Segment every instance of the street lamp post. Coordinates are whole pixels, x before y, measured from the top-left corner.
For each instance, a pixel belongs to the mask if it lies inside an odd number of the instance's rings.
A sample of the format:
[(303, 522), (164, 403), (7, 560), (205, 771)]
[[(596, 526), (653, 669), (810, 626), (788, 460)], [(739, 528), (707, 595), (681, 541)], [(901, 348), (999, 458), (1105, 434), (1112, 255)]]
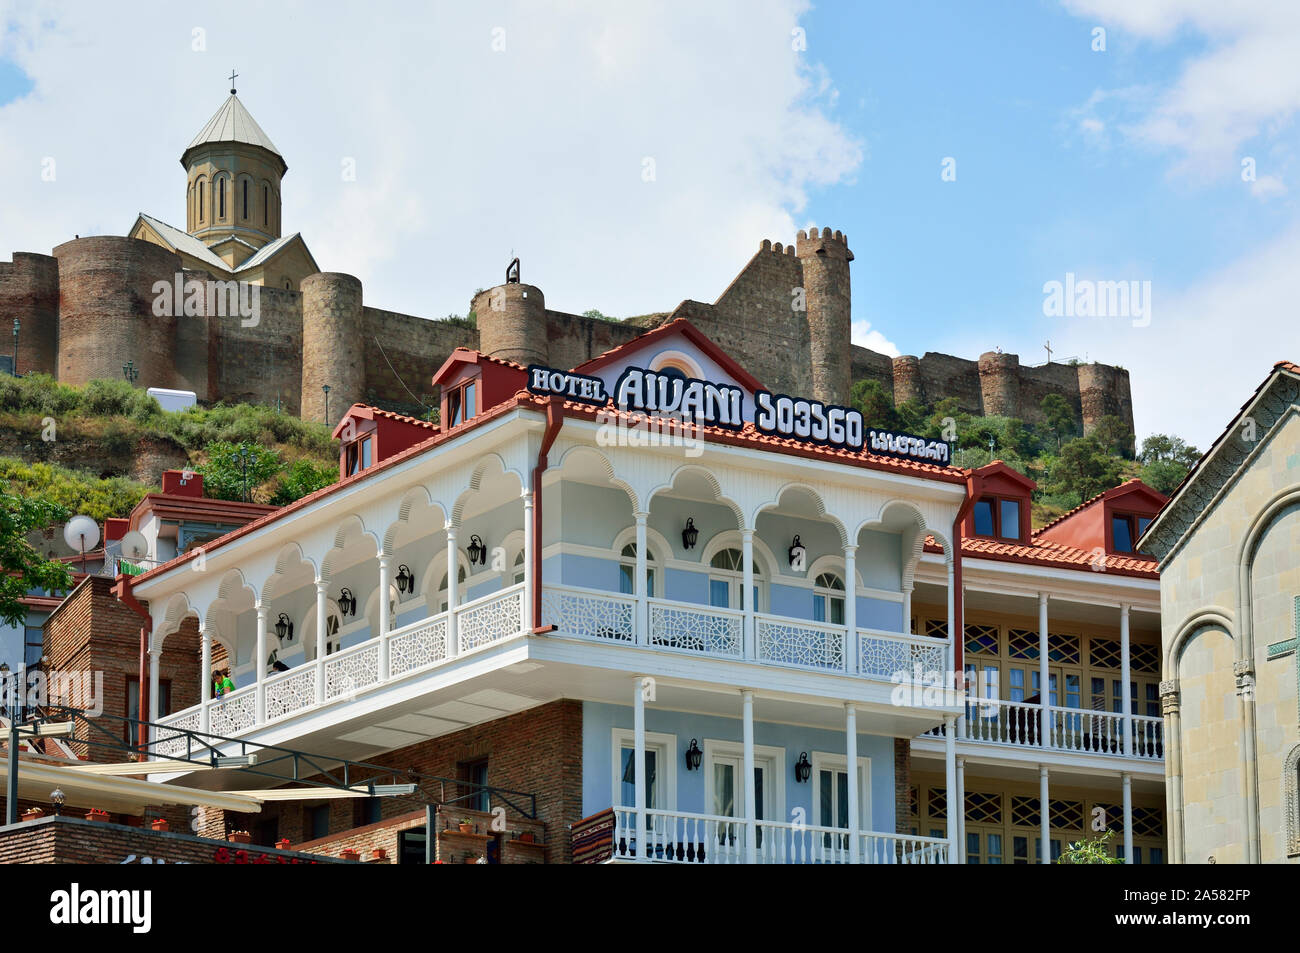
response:
[(249, 451), (246, 445), (241, 445), (238, 452), (238, 455), (241, 461), (243, 478), (243, 497), (245, 502), (250, 502), (248, 487), (248, 476), (247, 472), (250, 455)]
[(129, 383), (133, 384), (138, 379), (139, 371), (134, 365), (133, 361), (128, 361), (123, 367), (123, 371), (124, 377)]
[(331, 385), (325, 384), (321, 386), (324, 393), (324, 421), (327, 426), (329, 422), (328, 405), (330, 386)]
[(17, 366), (20, 323), (19, 318), (15, 317), (13, 321), (13, 326), (12, 330), (13, 336), (13, 361), (11, 370), (14, 377), (18, 376)]

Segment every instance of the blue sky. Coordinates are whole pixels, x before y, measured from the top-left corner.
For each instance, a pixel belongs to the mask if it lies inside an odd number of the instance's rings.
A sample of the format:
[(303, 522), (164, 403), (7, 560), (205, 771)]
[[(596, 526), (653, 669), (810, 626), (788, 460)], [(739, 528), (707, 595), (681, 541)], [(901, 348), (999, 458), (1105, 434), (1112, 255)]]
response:
[[(1300, 4), (1274, 0), (1044, 0), (1005, 2), (814, 3), (791, 0), (670, 1), (665, 5), (511, 2), (415, 6), (289, 1), (267, 8), (263, 29), (245, 32), (226, 17), (149, 0), (117, 13), (102, 5), (39, 6), (0, 0), (0, 176), (8, 199), (0, 208), (0, 259), (17, 250), (46, 252), (73, 234), (124, 233), (140, 210), (182, 224), (184, 177), (176, 158), (226, 95), (225, 75), (238, 68), (240, 97), (287, 158), (285, 230), (302, 232), (322, 269), (356, 273), (370, 305), (432, 317), (465, 312), (473, 290), (497, 283), (513, 253), (555, 309), (625, 315), (670, 309), (684, 298), (714, 301), (764, 238), (787, 242), (808, 223), (845, 230), (853, 248), (855, 342), (894, 354), (940, 351), (970, 358), (999, 347), (1039, 364), (1049, 337), (1057, 358), (1086, 357), (1130, 369), (1138, 433), (1175, 432), (1205, 446), (1278, 359), (1300, 360), (1292, 306), (1300, 224), (1293, 190), (1300, 95)], [(1069, 273), (1086, 280), (1151, 282), (1151, 319), (1044, 317), (1044, 285)], [(1254, 158), (1256, 179), (1242, 181), (1242, 158)], [(956, 181), (942, 181), (941, 162), (955, 160)], [(350, 159), (358, 176), (343, 181), (338, 169)], [(807, 49), (793, 50), (794, 29), (804, 30)], [(1105, 29), (1105, 51), (1093, 50), (1096, 27)]]

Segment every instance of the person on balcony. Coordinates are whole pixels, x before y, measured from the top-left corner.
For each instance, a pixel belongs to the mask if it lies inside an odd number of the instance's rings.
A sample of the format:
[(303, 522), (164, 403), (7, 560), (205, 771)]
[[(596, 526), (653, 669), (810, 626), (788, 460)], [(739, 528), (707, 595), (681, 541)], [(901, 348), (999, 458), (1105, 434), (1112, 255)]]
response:
[(213, 674), (213, 684), (214, 695), (219, 698), (235, 691), (235, 686), (229, 675), (228, 670), (219, 670)]

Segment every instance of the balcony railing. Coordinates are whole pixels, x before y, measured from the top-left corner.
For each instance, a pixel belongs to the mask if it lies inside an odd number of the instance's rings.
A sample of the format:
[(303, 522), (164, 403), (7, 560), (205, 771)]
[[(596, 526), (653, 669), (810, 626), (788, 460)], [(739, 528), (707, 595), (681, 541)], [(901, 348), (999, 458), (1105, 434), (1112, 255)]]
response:
[[(1038, 704), (996, 699), (968, 699), (965, 716), (961, 719), (958, 740), (1002, 745), (1126, 756), (1124, 737), (1125, 725), (1133, 732), (1132, 758), (1157, 761), (1163, 759), (1162, 719), (1158, 717), (1051, 706), (1046, 707), (1046, 731), (1044, 731), (1044, 707)], [(934, 729), (928, 734), (942, 736), (942, 729)]]
[[(614, 860), (674, 863), (716, 864), (745, 864), (747, 857), (747, 821), (732, 817), (646, 809), (644, 837), (637, 838), (635, 809), (615, 808)], [(851, 832), (841, 828), (821, 827), (766, 820), (755, 821), (754, 862), (761, 864), (849, 864)], [(858, 862), (880, 864), (946, 864), (949, 844), (942, 839), (865, 831), (856, 833)]]
[(849, 654), (847, 627), (755, 612), (753, 648), (746, 645), (744, 613), (736, 610), (653, 598), (648, 598), (648, 631), (643, 637), (638, 634), (636, 598), (628, 595), (569, 586), (547, 586), (543, 593), (544, 621), (555, 625), (560, 633), (603, 642), (635, 644), (641, 641), (653, 647), (722, 658), (748, 658), (768, 664), (826, 672), (853, 674), (895, 682), (914, 678), (919, 668), (923, 678), (939, 681), (945, 668), (946, 640), (866, 629), (857, 630), (856, 659)]
[[(322, 662), (308, 662), (298, 668), (266, 677), (261, 688), (252, 684), (229, 694), (157, 720), (161, 727), (155, 744), (159, 754), (183, 754), (175, 749), (183, 743), (165, 730), (170, 726), (232, 737), (263, 724), (270, 724), (322, 705), (351, 699), (381, 684), (402, 679), (430, 669), (460, 655), (520, 633), (524, 628), (523, 585), (519, 584), (472, 601), (452, 613), (441, 613), (327, 656)], [(459, 647), (454, 651), (449, 638), (453, 617), (459, 628)], [(258, 720), (258, 691), (263, 692), (264, 719)]]

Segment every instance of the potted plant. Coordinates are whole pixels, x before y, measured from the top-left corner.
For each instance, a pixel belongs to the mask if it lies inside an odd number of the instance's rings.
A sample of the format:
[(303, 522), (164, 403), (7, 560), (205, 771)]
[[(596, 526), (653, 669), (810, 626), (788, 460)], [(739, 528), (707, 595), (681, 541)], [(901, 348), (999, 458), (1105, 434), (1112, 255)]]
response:
[(151, 829), (160, 832), (169, 832), (169, 823), (166, 818), (152, 818), (151, 825)]
[(360, 861), (360, 856), (359, 852), (351, 848), (346, 848), (341, 853), (342, 859), (346, 861)]
[(461, 818), (458, 823), (460, 833), (465, 834), (469, 834), (474, 833), (474, 823), (468, 818)]
[(227, 837), (230, 842), (242, 844), (251, 844), (251, 834), (247, 831), (231, 831)]
[(44, 810), (39, 807), (30, 807), (22, 812), (22, 817), (23, 821), (33, 821), (44, 816)]
[(100, 809), (91, 808), (84, 817), (87, 821), (106, 823), (111, 819), (109, 813)]

